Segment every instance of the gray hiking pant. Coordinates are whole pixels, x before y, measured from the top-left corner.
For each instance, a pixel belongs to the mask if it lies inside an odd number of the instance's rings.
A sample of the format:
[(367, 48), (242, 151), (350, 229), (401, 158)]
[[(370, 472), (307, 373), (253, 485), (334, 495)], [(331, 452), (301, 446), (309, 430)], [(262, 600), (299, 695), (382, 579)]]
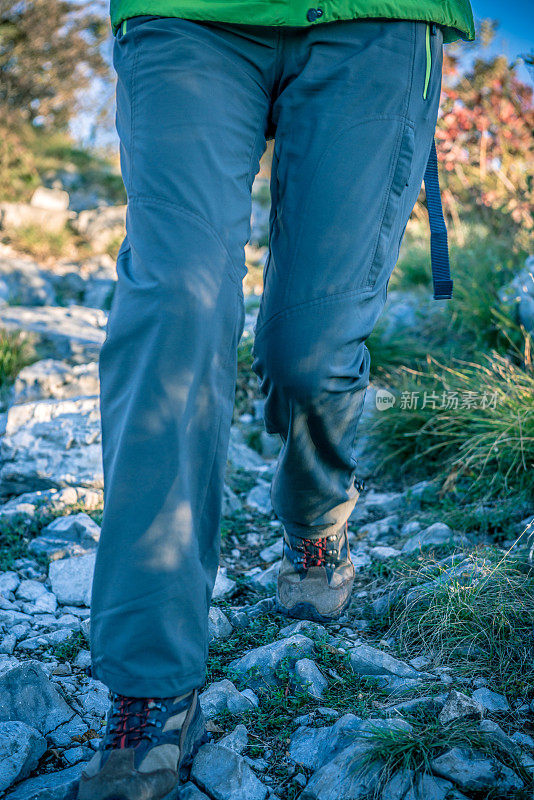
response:
[(442, 34), (438, 27), (426, 44), (426, 22), (349, 19), (305, 28), (253, 26), (145, 16), (133, 18), (116, 35), (113, 57), (117, 76), (117, 127), (120, 138), (122, 174), (128, 195), (127, 233), (117, 258), (118, 280), (99, 361), (104, 472), (104, 513), (93, 586), (91, 629), (93, 674), (116, 692), (132, 696), (173, 696), (203, 685), (208, 647), (207, 616), (217, 568), (223, 479), (235, 391), (236, 351), (244, 323), (242, 280), (246, 272), (244, 246), (250, 237), (251, 189), (267, 139), (275, 137), (271, 187), (270, 248), (255, 341), (253, 367), (265, 396), (265, 426), (284, 440), (271, 490), (274, 511), (290, 533), (317, 538), (343, 526), (357, 500), (355, 448), (356, 432), (369, 375), (369, 355), (365, 343), (383, 307), (406, 223), (419, 193), (435, 129), (441, 84)]

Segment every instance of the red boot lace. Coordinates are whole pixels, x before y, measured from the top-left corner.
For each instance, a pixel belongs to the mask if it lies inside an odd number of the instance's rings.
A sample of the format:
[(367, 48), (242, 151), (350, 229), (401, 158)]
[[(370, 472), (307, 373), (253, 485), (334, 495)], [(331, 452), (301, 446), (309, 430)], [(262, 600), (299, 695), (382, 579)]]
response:
[(157, 706), (156, 701), (152, 698), (141, 699), (128, 697), (120, 695), (114, 695), (114, 707), (111, 713), (109, 729), (110, 736), (108, 747), (115, 749), (122, 749), (140, 743), (143, 739), (150, 738), (150, 734), (146, 730), (147, 726), (151, 724), (149, 720), (149, 715), (152, 708)]
[[(301, 538), (300, 545), (296, 548), (302, 553), (301, 564), (304, 569), (316, 566), (325, 566), (330, 560), (326, 557), (332, 555), (334, 551), (328, 549), (327, 542), (331, 539), (336, 538), (331, 536), (317, 539)], [(345, 525), (345, 533), (348, 534), (348, 521)]]
[(299, 549), (302, 553), (302, 566), (306, 569), (315, 566), (322, 566), (326, 563), (327, 543), (327, 537), (313, 540), (312, 539), (302, 538), (302, 545)]

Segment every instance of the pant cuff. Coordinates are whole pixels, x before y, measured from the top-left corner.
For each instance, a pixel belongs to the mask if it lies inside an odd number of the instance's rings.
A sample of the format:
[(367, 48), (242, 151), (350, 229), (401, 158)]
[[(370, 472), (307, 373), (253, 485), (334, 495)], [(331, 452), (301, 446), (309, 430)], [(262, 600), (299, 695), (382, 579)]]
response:
[(148, 677), (146, 679), (133, 677), (115, 673), (92, 664), (92, 676), (103, 683), (113, 692), (129, 697), (145, 698), (150, 697), (171, 697), (186, 694), (192, 690), (202, 688), (205, 680), (205, 675), (199, 676), (198, 672), (178, 675), (163, 679), (155, 680)]

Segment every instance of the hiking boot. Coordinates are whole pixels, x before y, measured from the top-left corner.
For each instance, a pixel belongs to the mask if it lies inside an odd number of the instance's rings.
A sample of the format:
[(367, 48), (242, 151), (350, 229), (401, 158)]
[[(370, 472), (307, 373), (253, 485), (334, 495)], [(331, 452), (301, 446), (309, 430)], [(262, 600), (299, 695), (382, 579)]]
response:
[(195, 690), (186, 695), (168, 698), (133, 698), (111, 693), (112, 706), (108, 714), (106, 730), (98, 751), (82, 770), (77, 800), (163, 800), (187, 775), (191, 762), (199, 747), (207, 738), (205, 724), (198, 698), (198, 694)]
[(283, 557), (279, 572), (276, 598), (278, 611), (291, 617), (322, 622), (329, 622), (338, 618), (349, 605), (355, 572), (354, 566), (350, 558), (348, 539), (348, 525), (347, 523), (335, 534), (317, 539), (300, 538), (284, 532)]

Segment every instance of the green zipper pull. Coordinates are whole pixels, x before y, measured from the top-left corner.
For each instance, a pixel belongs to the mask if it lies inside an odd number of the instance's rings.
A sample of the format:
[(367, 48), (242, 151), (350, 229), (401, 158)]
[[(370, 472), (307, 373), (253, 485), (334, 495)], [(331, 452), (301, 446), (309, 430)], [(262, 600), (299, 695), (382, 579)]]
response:
[(426, 99), (430, 76), (431, 70), (431, 58), (430, 35), (430, 30), (431, 26), (430, 23), (427, 23), (426, 28), (426, 69), (424, 86), (423, 95), (423, 99)]
[(122, 29), (122, 34), (125, 35), (127, 31), (127, 21), (126, 18), (123, 22)]

